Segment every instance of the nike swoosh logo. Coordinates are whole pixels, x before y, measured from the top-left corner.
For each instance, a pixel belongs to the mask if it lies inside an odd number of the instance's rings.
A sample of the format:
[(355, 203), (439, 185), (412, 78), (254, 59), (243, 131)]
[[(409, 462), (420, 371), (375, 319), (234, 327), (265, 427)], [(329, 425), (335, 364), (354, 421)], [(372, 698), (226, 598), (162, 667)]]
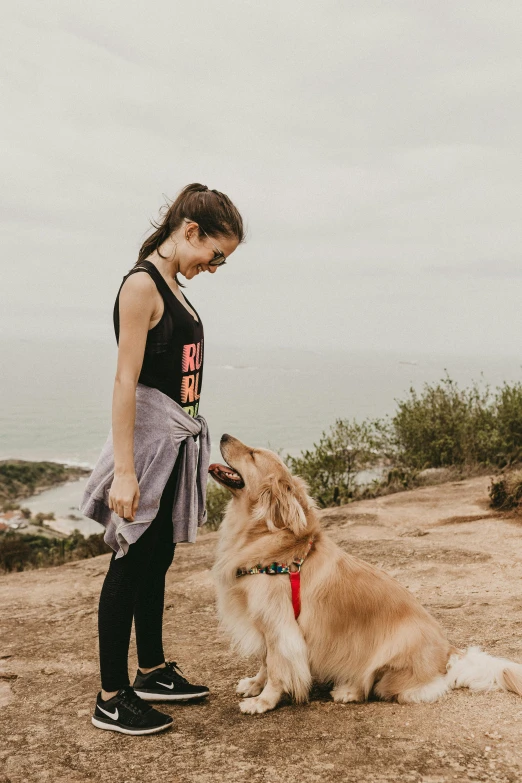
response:
[(157, 684), (167, 688), (169, 689), (173, 689), (174, 687), (174, 683), (166, 684), (167, 683), (157, 682)]
[(118, 720), (119, 716), (118, 710), (116, 707), (114, 713), (109, 712), (105, 710), (98, 704), (98, 708), (105, 714), (109, 717), (115, 720)]

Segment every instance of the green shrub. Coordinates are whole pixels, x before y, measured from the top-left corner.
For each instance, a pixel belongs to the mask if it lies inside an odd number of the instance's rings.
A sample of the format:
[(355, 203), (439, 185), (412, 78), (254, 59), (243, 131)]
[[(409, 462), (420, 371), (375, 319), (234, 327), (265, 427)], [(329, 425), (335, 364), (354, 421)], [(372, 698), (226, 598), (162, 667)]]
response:
[(44, 521), (49, 520), (54, 520), (55, 516), (54, 512), (45, 513), (43, 512), (38, 512), (35, 516), (33, 520), (32, 520), (34, 525), (42, 527), (44, 525)]
[(386, 473), (386, 476), (380, 482), (376, 482), (373, 488), (375, 490), (386, 487), (390, 493), (396, 491), (402, 491), (417, 486), (417, 478), (419, 474), (418, 470), (403, 466), (390, 468)]
[(379, 420), (373, 421), (367, 420), (360, 422), (338, 419), (328, 432), (323, 432), (319, 442), (313, 449), (302, 452), (300, 457), (287, 456), (286, 463), (292, 472), (302, 477), (307, 483), (311, 493), (321, 508), (346, 503), (358, 496), (357, 474), (374, 466), (384, 459), (389, 440), (389, 435), (383, 422)]
[(28, 542), (21, 536), (17, 536), (13, 533), (8, 533), (0, 538), (0, 568), (4, 571), (8, 572), (24, 570), (24, 567), (29, 564), (34, 565), (36, 562), (36, 554)]
[(58, 565), (75, 560), (88, 558), (113, 551), (103, 541), (103, 533), (93, 535), (86, 538), (76, 529), (71, 535), (66, 538), (61, 539), (38, 535), (22, 535), (13, 531), (9, 531), (0, 535), (0, 571), (8, 572), (13, 571), (22, 571), (28, 568), (46, 567)]
[[(433, 478), (422, 474), (427, 469), (449, 469), (463, 476), (482, 471), (493, 466), (501, 468), (522, 463), (522, 383), (504, 384), (492, 393), (489, 387), (476, 382), (463, 390), (447, 375), (435, 384), (425, 384), (420, 393), (411, 388), (406, 399), (398, 400), (396, 413), (384, 421), (367, 419), (361, 423), (338, 420), (311, 450), (303, 451), (299, 457), (287, 457), (286, 462), (292, 471), (302, 476), (308, 483), (312, 495), (322, 507), (344, 503), (357, 498), (374, 496), (430, 483)], [(372, 466), (391, 464), (386, 477), (360, 488), (357, 475)]]
[(397, 401), (398, 409), (391, 421), (394, 445), (398, 462), (402, 465), (420, 470), (431, 467), (442, 467), (472, 463), (487, 463), (492, 461), (495, 449), (491, 445), (496, 439), (496, 417), (489, 387), (482, 390), (476, 382), (468, 389), (459, 389), (456, 383), (447, 376), (435, 385), (426, 384), (421, 395), (411, 388), (407, 400)]
[(85, 538), (78, 530), (74, 530), (72, 534), (65, 540), (65, 551), (73, 553), (73, 559), (84, 559), (98, 556), (98, 555), (112, 552), (112, 549), (104, 542), (104, 533), (92, 534)]
[(521, 462), (522, 458), (522, 383), (516, 383), (511, 386), (505, 383), (497, 389), (494, 402), (495, 418), (495, 436), (492, 446), (491, 462), (501, 467)]
[(207, 498), (206, 502), (207, 514), (207, 518), (206, 529), (211, 530), (217, 530), (221, 524), (227, 504), (231, 498), (231, 493), (225, 488), (210, 479), (207, 485)]
[(489, 491), (490, 503), (491, 507), (501, 510), (520, 510), (522, 503), (522, 470), (516, 470), (504, 475), (497, 479), (492, 481)]

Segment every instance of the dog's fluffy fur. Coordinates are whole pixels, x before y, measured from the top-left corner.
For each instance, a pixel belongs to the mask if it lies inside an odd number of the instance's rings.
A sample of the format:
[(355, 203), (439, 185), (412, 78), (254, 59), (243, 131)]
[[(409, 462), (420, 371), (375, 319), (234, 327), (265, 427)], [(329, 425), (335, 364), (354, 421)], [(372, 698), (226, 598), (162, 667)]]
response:
[[(334, 684), (330, 695), (338, 702), (364, 701), (370, 696), (406, 703), (434, 701), (451, 688), (467, 687), (473, 690), (504, 689), (522, 695), (522, 664), (491, 656), (474, 646), (462, 651), (448, 641), (442, 628), (409, 591), (384, 572), (342, 551), (321, 528), (316, 508), (302, 479), (292, 476), (280, 458), (270, 450), (249, 448), (236, 439), (224, 434), (220, 447), (227, 464), (240, 475), (242, 487), (231, 486), (223, 472), (210, 470), (215, 479), (229, 488), (232, 494), (222, 525), (217, 558), (213, 570), (217, 587), (218, 607), (221, 623), (230, 634), (237, 649), (244, 655), (258, 655), (262, 664), (257, 676), (240, 680), (236, 692), (244, 698), (239, 707), (243, 713), (261, 713), (274, 708), (284, 693), (291, 694), (298, 703), (307, 700), (312, 680)], [(312, 535), (315, 542), (301, 569), (301, 612), (297, 621), (294, 616), (289, 579), (286, 575), (247, 575), (236, 578), (236, 569), (289, 561), (302, 556)]]

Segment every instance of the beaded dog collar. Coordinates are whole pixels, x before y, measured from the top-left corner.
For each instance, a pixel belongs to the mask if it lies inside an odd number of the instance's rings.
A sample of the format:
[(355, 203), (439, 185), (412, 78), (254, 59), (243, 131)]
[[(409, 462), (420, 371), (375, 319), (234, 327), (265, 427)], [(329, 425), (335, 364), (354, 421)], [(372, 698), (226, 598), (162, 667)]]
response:
[(259, 564), (249, 569), (238, 568), (236, 572), (236, 577), (253, 574), (268, 574), (272, 575), (281, 574), (286, 574), (299, 572), (303, 563), (310, 551), (315, 538), (311, 537), (308, 543), (307, 549), (303, 557), (293, 560), (290, 564), (274, 562), (267, 566), (263, 566)]
[(300, 570), (303, 563), (310, 551), (314, 542), (313, 535), (309, 540), (307, 549), (303, 557), (295, 559), (289, 564), (275, 562), (267, 566), (258, 565), (250, 569), (237, 569), (236, 573), (236, 577), (253, 574), (267, 574), (271, 575), (284, 574), (288, 574), (290, 579), (292, 604), (296, 621), (300, 614), (301, 609), (300, 594)]

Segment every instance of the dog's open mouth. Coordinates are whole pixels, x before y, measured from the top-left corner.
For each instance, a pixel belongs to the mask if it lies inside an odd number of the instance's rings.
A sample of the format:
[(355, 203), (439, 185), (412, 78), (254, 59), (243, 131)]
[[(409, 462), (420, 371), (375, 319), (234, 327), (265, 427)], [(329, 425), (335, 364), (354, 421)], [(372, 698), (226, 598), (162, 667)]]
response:
[(214, 479), (220, 483), (232, 489), (240, 489), (245, 486), (244, 482), (240, 474), (227, 465), (216, 463), (214, 463), (209, 466), (209, 472)]

